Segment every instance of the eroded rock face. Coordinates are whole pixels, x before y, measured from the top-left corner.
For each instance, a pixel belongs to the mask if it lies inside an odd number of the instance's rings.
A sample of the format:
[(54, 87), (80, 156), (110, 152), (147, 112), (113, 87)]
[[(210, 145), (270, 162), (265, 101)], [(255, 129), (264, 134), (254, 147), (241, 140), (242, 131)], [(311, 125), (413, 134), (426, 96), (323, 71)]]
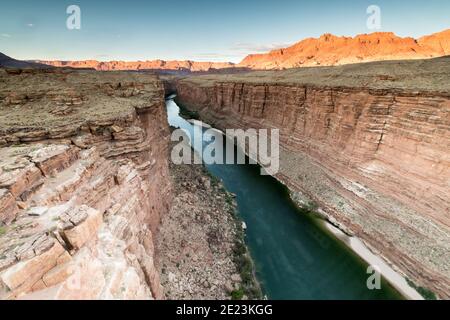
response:
[(318, 38), (309, 38), (301, 41), (289, 47), (275, 50), (268, 53), (248, 55), (238, 66), (259, 70), (272, 69), (280, 69), (317, 66), (330, 66), (375, 61), (413, 59), (420, 59), (444, 56), (450, 54), (450, 29), (424, 37), (417, 40), (409, 37), (403, 38), (389, 32), (380, 32), (358, 35), (354, 37), (343, 37), (325, 34)]
[[(163, 297), (163, 292), (154, 263), (155, 253), (153, 241), (160, 219), (169, 209), (171, 184), (168, 175), (168, 130), (162, 85), (152, 75), (115, 74), (100, 76), (95, 72), (74, 73), (57, 72), (53, 73), (34, 71), (34, 74), (0, 74), (5, 85), (0, 92), (0, 180), (0, 299), (158, 299)], [(71, 110), (67, 113), (54, 113), (55, 109), (64, 106)]]
[[(237, 76), (193, 77), (182, 80), (172, 80), (171, 85), (176, 87), (178, 103), (198, 112), (203, 119), (221, 129), (234, 128), (280, 128), (280, 172), (275, 176), (292, 190), (294, 199), (301, 204), (308, 200), (316, 202), (328, 219), (348, 232), (360, 238), (373, 250), (418, 284), (431, 289), (442, 297), (450, 297), (450, 114), (450, 92), (438, 84), (438, 69), (428, 64), (429, 75), (417, 74), (415, 87), (404, 81), (386, 83), (379, 79), (378, 72), (382, 69), (385, 76), (390, 77), (401, 69), (400, 75), (409, 67), (404, 61), (396, 70), (395, 63), (390, 63), (391, 73), (382, 64), (359, 66), (367, 69), (367, 78), (351, 73), (357, 66), (331, 71), (327, 69), (278, 73), (253, 73)], [(410, 76), (415, 76), (415, 63), (411, 63)], [(350, 87), (349, 83), (361, 82), (361, 87)], [(432, 85), (435, 80), (435, 90), (426, 89)], [(315, 73), (309, 84), (309, 73)]]

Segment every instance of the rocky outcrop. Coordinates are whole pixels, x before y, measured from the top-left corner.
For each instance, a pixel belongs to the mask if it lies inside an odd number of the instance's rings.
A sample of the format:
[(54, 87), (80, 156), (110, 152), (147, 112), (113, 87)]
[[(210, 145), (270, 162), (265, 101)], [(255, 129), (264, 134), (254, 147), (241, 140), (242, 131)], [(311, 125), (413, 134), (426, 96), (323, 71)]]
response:
[(164, 297), (155, 263), (154, 239), (162, 216), (169, 211), (171, 183), (168, 174), (168, 130), (162, 85), (153, 75), (141, 74), (54, 71), (46, 73), (36, 70), (32, 72), (12, 74), (1, 73), (0, 110), (0, 299), (158, 299)]
[(268, 53), (248, 55), (238, 66), (261, 70), (268, 69), (281, 69), (314, 66), (331, 66), (355, 63), (388, 60), (420, 59), (444, 56), (450, 54), (450, 29), (415, 40), (409, 37), (403, 38), (389, 32), (380, 32), (358, 35), (354, 37), (341, 37), (330, 34), (325, 34), (318, 38), (309, 38), (301, 41), (287, 48), (277, 49)]
[(360, 238), (376, 253), (380, 255), (403, 274), (421, 286), (429, 288), (443, 298), (450, 298), (450, 183), (450, 111), (449, 64), (447, 59), (425, 61), (377, 63), (331, 68), (312, 68), (278, 72), (257, 72), (235, 76), (200, 76), (181, 79), (167, 79), (167, 83), (176, 88), (178, 103), (190, 109), (198, 111), (202, 119), (219, 128), (280, 128), (280, 170), (276, 177), (290, 188), (293, 198), (300, 204), (315, 202), (330, 221), (347, 232)]

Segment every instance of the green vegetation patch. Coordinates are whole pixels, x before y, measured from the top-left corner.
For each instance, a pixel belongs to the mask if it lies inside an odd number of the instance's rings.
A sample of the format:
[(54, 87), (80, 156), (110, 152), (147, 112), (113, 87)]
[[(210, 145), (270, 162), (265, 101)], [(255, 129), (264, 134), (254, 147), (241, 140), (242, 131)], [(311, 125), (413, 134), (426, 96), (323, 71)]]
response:
[(408, 278), (406, 278), (408, 285), (415, 289), (424, 299), (429, 300), (437, 300), (437, 297), (435, 293), (428, 289), (417, 285), (411, 280)]
[[(251, 299), (262, 299), (263, 295), (261, 287), (256, 278), (255, 271), (255, 267), (253, 262), (251, 258), (244, 240), (244, 233), (242, 229), (242, 222), (236, 217), (236, 222), (237, 232), (236, 239), (234, 245), (233, 251), (234, 255), (234, 261), (242, 281), (240, 290), (234, 290), (231, 294), (232, 299), (241, 299), (244, 295)], [(237, 214), (234, 215), (237, 217)]]
[(237, 290), (234, 290), (231, 294), (232, 301), (233, 300), (241, 300), (243, 298), (244, 294), (244, 290), (241, 288)]
[(2, 235), (6, 234), (7, 230), (7, 228), (3, 226), (0, 226), (0, 236), (4, 236)]

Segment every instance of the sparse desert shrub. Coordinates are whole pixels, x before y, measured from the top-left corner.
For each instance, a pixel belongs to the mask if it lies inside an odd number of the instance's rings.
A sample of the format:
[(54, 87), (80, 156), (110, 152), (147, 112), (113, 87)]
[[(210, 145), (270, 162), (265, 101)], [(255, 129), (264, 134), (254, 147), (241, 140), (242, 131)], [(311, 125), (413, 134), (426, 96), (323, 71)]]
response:
[(241, 300), (243, 298), (244, 294), (244, 290), (241, 288), (237, 289), (239, 290), (233, 290), (231, 294), (232, 301), (233, 300)]
[(413, 288), (426, 300), (437, 300), (437, 297), (435, 293), (428, 289), (417, 285), (411, 280), (408, 278), (406, 278), (407, 283)]

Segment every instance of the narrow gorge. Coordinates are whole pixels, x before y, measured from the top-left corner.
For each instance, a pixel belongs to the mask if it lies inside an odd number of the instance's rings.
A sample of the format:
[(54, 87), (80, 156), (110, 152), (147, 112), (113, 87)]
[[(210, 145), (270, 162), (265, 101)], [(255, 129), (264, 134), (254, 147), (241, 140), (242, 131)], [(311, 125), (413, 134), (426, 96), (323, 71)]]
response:
[[(0, 10), (0, 301), (15, 313), (27, 311), (36, 317), (39, 309), (16, 306), (27, 301), (113, 301), (107, 311), (126, 317), (140, 309), (123, 307), (132, 299), (152, 314), (178, 318), (281, 317), (299, 313), (343, 314), (352, 304), (393, 304), (417, 316), (421, 306), (434, 299), (436, 306), (450, 300), (450, 49), (449, 0), (414, 1), (406, 6), (402, 1), (327, 0), (245, 1), (86, 1), (3, 1)], [(70, 308), (70, 313), (85, 312), (84, 308)]]
[(448, 157), (450, 134), (449, 57), (429, 60), (372, 63), (334, 67), (292, 69), (279, 72), (253, 72), (240, 75), (209, 75), (190, 77), (165, 77), (166, 91), (177, 93), (176, 102), (185, 108), (198, 112), (201, 119), (220, 129), (233, 128), (280, 128), (281, 149), (280, 154), (281, 168), (276, 178), (290, 188), (293, 199), (301, 206), (317, 206), (319, 213), (348, 234), (356, 237), (408, 279), (413, 279), (417, 286), (427, 288), (444, 298), (449, 298), (450, 286), (449, 246), (450, 208), (449, 196), (450, 162)]
[[(370, 292), (366, 286), (366, 264), (305, 214), (312, 211), (350, 236), (359, 240), (420, 292), (436, 294), (440, 298), (450, 298), (449, 233), (450, 130), (449, 57), (431, 60), (397, 61), (330, 67), (224, 74), (188, 75), (156, 75), (150, 72), (100, 71), (47, 68), (0, 68), (0, 299), (256, 299), (268, 294), (268, 298), (331, 299), (381, 299), (402, 298), (386, 281), (381, 292)], [(280, 171), (274, 177), (289, 189), (289, 199), (281, 185), (271, 177), (264, 179), (253, 174), (258, 166), (177, 166), (170, 162), (171, 130), (168, 121), (175, 119), (189, 130), (193, 125), (180, 117), (177, 104), (198, 114), (202, 120), (219, 129), (275, 128), (280, 130)], [(173, 93), (177, 94), (174, 100), (164, 98)]]

